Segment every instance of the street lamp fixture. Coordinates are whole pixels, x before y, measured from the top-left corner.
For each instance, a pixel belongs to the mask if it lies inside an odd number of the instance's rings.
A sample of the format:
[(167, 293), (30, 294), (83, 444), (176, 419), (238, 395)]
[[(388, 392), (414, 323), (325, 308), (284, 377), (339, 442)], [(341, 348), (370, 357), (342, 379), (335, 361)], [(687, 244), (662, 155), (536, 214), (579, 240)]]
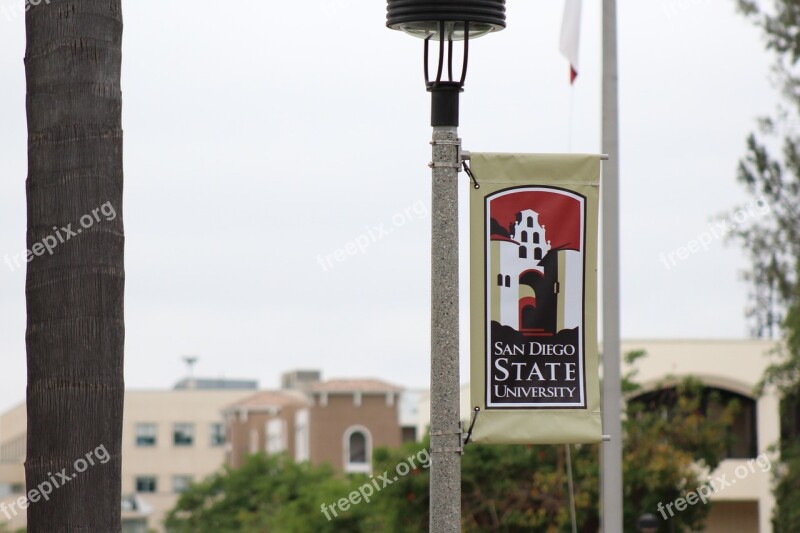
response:
[[(404, 0), (388, 0), (387, 15), (387, 26), (425, 39), (430, 38), (440, 40), (443, 32), (447, 40), (463, 40), (467, 37), (476, 38), (493, 31), (505, 29), (505, 0), (462, 0), (458, 1)], [(444, 30), (440, 26), (444, 22)]]
[[(505, 28), (505, 0), (387, 0), (387, 27), (424, 39), (424, 71), (427, 90), (432, 93), (432, 126), (458, 126), (459, 104), (459, 93), (463, 91), (467, 70), (470, 40)], [(455, 80), (453, 73), (454, 41), (463, 41), (463, 59), (460, 77)], [(431, 40), (439, 42), (438, 63), (434, 80), (429, 73), (429, 45)], [(447, 79), (443, 79), (445, 56), (447, 57)]]
[[(505, 0), (387, 0), (387, 27), (424, 39), (424, 68), (426, 88), (432, 94), (431, 123), (433, 130), (432, 184), (431, 337), (430, 510), (430, 531), (436, 533), (461, 533), (461, 455), (464, 443), (460, 417), (459, 341), (458, 224), (458, 171), (462, 164), (461, 141), (458, 137), (459, 95), (463, 88), (467, 70), (470, 40), (505, 27)], [(463, 41), (463, 57), (460, 75), (456, 78), (453, 71), (455, 41)], [(434, 78), (429, 73), (429, 50), (431, 41), (438, 41), (438, 61)]]

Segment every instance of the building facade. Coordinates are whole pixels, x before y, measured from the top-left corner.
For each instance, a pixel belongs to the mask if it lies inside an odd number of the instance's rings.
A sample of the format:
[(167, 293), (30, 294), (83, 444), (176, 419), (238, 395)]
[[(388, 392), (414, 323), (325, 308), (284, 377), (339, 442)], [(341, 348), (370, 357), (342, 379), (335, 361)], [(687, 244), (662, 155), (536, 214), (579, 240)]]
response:
[[(769, 355), (776, 347), (775, 342), (763, 340), (623, 340), (622, 354), (643, 349), (648, 355), (635, 363), (637, 381), (644, 388), (626, 400), (632, 401), (669, 389), (684, 378), (691, 376), (700, 380), (708, 392), (725, 401), (735, 400), (741, 408), (731, 429), (734, 441), (726, 457), (714, 472), (709, 472), (709, 479), (724, 479), (735, 482), (710, 496), (712, 506), (704, 528), (707, 533), (768, 533), (772, 531), (770, 520), (775, 503), (772, 493), (772, 465), (778, 459), (768, 451), (771, 446), (778, 443), (780, 435), (780, 399), (775, 391), (769, 390), (757, 397), (754, 391), (770, 361)], [(646, 510), (660, 516), (658, 510)], [(632, 369), (623, 366), (623, 373)]]
[[(404, 439), (413, 440), (417, 435), (408, 410), (416, 408), (416, 402), (403, 401), (402, 389), (375, 379), (343, 379), (322, 381), (319, 371), (298, 371), (284, 374), (281, 390), (259, 391), (256, 382), (244, 381), (189, 379), (181, 381), (173, 391), (126, 391), (122, 441), (123, 532), (130, 533), (162, 532), (165, 515), (174, 507), (183, 491), (217, 471), (226, 463), (235, 468), (241, 465), (249, 453), (287, 453), (297, 461), (310, 461), (315, 464), (328, 463), (343, 472), (371, 472), (372, 449), (379, 446), (398, 447)], [(23, 403), (0, 416), (0, 504), (16, 501), (25, 494), (26, 409)], [(25, 513), (21, 510), (11, 516), (0, 515), (0, 523), (12, 531), (26, 525)]]
[[(150, 530), (163, 531), (162, 522), (167, 512), (175, 506), (180, 495), (191, 483), (200, 481), (220, 468), (226, 457), (225, 427), (222, 412), (224, 407), (253, 393), (257, 386), (255, 382), (238, 383), (238, 388), (231, 388), (229, 382), (221, 389), (206, 388), (215, 386), (208, 380), (192, 380), (173, 390), (151, 391), (127, 391), (125, 395), (122, 443), (122, 471), (123, 523), (125, 532), (144, 533)], [(25, 494), (25, 477), (24, 468), (27, 424), (25, 404), (0, 415), (0, 503), (10, 504)], [(26, 525), (24, 510), (9, 516), (0, 515), (0, 522), (12, 531)]]
[(233, 467), (240, 466), (248, 454), (259, 452), (274, 453), (286, 453), (296, 461), (309, 461), (314, 464), (326, 463), (343, 472), (371, 472), (372, 450), (376, 447), (398, 447), (405, 437), (413, 439), (417, 433), (401, 426), (401, 389), (385, 382), (372, 379), (342, 379), (319, 381), (310, 378), (294, 379), (289, 375), (283, 377), (284, 389), (277, 391), (263, 391), (234, 403), (223, 411), (230, 440), (228, 463)]

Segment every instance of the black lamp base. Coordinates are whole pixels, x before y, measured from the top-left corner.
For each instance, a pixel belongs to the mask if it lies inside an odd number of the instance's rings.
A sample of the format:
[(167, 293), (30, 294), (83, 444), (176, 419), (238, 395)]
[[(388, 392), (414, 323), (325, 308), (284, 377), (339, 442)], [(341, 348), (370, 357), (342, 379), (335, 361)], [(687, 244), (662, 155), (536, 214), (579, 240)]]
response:
[(463, 90), (463, 84), (459, 82), (451, 81), (428, 82), (427, 89), (431, 94), (431, 126), (459, 127), (459, 95)]

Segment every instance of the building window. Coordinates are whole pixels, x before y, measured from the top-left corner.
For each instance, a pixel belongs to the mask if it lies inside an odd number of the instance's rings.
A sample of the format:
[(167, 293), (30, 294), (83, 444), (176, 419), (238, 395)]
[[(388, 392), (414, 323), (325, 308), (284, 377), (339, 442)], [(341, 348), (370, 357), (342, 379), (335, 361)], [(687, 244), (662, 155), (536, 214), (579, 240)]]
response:
[(367, 458), (366, 447), (367, 443), (365, 434), (361, 432), (354, 432), (350, 435), (349, 450), (349, 459), (350, 463), (356, 464), (367, 463)]
[(527, 250), (525, 246), (520, 246), (519, 251), (519, 258), (527, 258)]
[(210, 447), (219, 447), (224, 445), (226, 441), (225, 429), (224, 424), (220, 423), (212, 423), (210, 426)]
[(174, 425), (173, 440), (174, 446), (192, 446), (194, 442), (194, 435), (195, 431), (194, 424), (190, 423), (177, 423)]
[(136, 478), (136, 493), (157, 493), (157, 480), (155, 476), (140, 476)]
[(538, 232), (534, 232), (533, 235), (533, 243), (536, 244), (540, 243), (540, 237)]
[(136, 447), (154, 447), (157, 443), (157, 425), (153, 423), (140, 423), (136, 425)]
[(527, 242), (528, 240), (528, 233), (525, 231), (524, 230), (521, 234), (521, 241), (523, 242)]
[(280, 419), (274, 419), (267, 422), (266, 429), (267, 436), (266, 441), (266, 452), (269, 454), (274, 454), (282, 452), (287, 449), (286, 428), (285, 422)]
[(310, 456), (309, 433), (308, 429), (309, 421), (309, 410), (303, 410), (297, 412), (295, 415), (295, 461), (300, 462), (309, 460)]
[(371, 472), (371, 466), (370, 462), (372, 442), (370, 432), (364, 426), (353, 426), (346, 431), (344, 435), (344, 460), (346, 472), (354, 472), (367, 473)]
[(533, 226), (533, 217), (529, 217), (531, 216), (527, 217), (527, 226), (532, 228)]
[(179, 494), (187, 491), (190, 487), (193, 481), (193, 477), (188, 475), (178, 475), (173, 477), (173, 492)]
[(510, 276), (506, 275), (505, 278), (505, 287), (510, 287)]
[(537, 260), (537, 261), (542, 259), (542, 249), (537, 247), (534, 251), (534, 259)]
[(23, 463), (26, 455), (26, 435), (24, 434), (16, 438), (8, 441), (0, 447), (0, 463)]
[(502, 274), (498, 274), (497, 278), (497, 282), (498, 286), (503, 286), (503, 278)]
[[(757, 432), (756, 401), (733, 391), (710, 387), (703, 387), (701, 402), (701, 411), (703, 415), (713, 420), (718, 418), (725, 407), (734, 401), (739, 407), (732, 424), (728, 429), (728, 445), (725, 459), (741, 459), (757, 457), (758, 451), (758, 437)], [(651, 410), (660, 410), (666, 421), (672, 416), (678, 401), (678, 395), (675, 387), (668, 387), (642, 394), (630, 401), (641, 403)]]

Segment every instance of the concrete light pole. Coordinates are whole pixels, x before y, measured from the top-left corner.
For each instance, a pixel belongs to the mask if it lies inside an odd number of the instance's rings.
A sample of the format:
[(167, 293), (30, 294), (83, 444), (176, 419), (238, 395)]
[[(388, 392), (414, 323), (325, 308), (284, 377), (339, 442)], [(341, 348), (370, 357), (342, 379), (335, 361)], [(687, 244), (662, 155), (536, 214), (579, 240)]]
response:
[(459, 160), (457, 128), (450, 126), (435, 126), (433, 132), (432, 237), (432, 288), (431, 343), (431, 409), (430, 532), (459, 532), (461, 528), (461, 456), (459, 350), (458, 204), (458, 169)]
[[(387, 0), (387, 26), (424, 39), (425, 78), (426, 86), (432, 97), (431, 124), (433, 128), (432, 155), (432, 303), (431, 324), (430, 531), (434, 533), (457, 533), (461, 531), (461, 456), (463, 445), (460, 417), (459, 338), (458, 197), (458, 173), (461, 162), (461, 147), (457, 132), (459, 112), (459, 95), (463, 88), (467, 70), (470, 39), (505, 28), (505, 0)], [(453, 79), (453, 41), (463, 41), (463, 61), (460, 80)], [(438, 41), (438, 62), (435, 79), (430, 79), (428, 65), (430, 40)], [(443, 80), (446, 55), (447, 79)]]

